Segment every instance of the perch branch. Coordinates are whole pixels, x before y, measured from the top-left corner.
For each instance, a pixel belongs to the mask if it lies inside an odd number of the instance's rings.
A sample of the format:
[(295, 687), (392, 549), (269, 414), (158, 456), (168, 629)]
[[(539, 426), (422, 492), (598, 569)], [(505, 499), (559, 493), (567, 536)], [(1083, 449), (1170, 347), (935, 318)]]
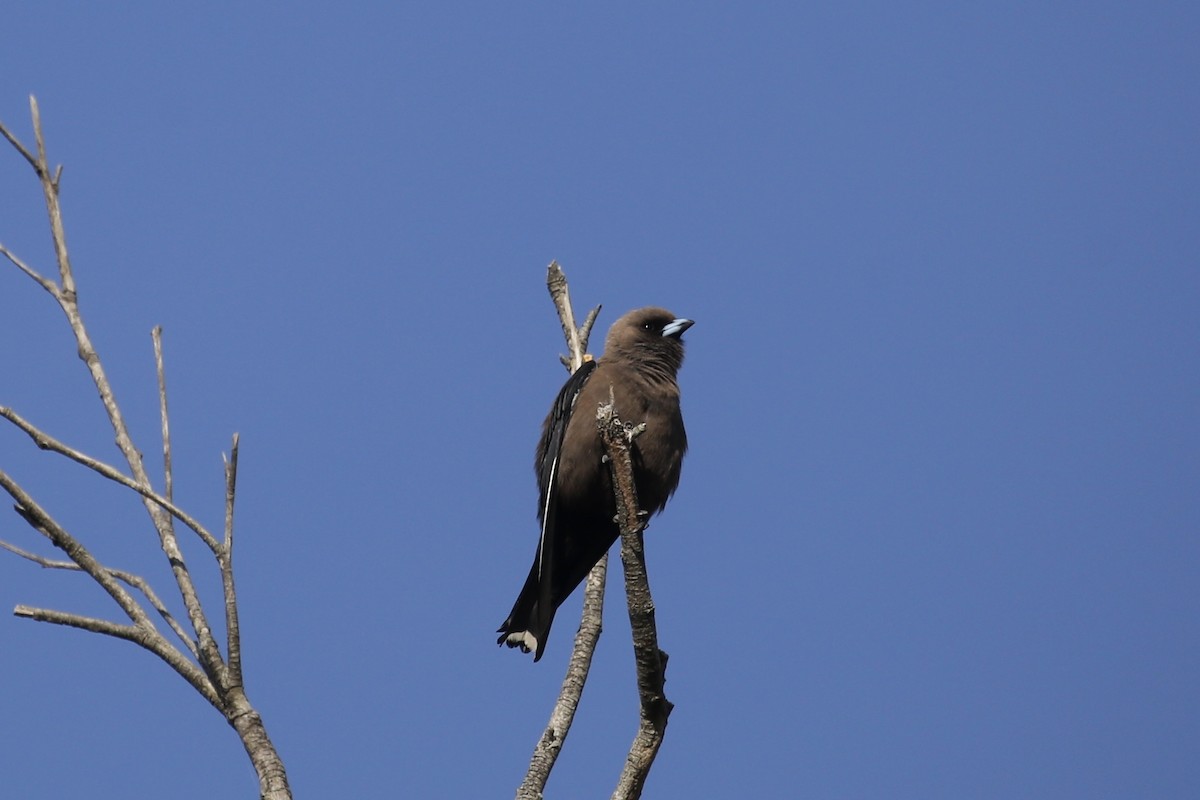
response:
[(655, 620), (655, 612), (646, 569), (643, 541), (646, 514), (639, 509), (632, 463), (632, 442), (645, 426), (629, 427), (619, 419), (610, 391), (610, 401), (597, 409), (597, 424), (608, 460), (617, 502), (619, 528), (621, 532), (621, 554), (625, 575), (627, 601), (632, 631), (640, 705), (639, 726), (613, 796), (614, 800), (634, 800), (640, 797), (647, 776), (660, 747), (673, 705), (666, 699), (664, 691), (667, 654), (659, 649)]

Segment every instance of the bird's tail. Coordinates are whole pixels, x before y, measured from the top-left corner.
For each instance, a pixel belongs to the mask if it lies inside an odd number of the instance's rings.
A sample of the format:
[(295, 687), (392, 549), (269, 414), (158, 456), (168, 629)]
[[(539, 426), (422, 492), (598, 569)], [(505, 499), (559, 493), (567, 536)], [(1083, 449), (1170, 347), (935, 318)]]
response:
[(539, 580), (537, 559), (535, 561), (527, 580), (508, 617), (498, 629), (498, 644), (505, 644), (511, 648), (519, 648), (526, 653), (533, 652), (535, 663), (542, 657), (557, 605), (548, 594), (549, 586)]

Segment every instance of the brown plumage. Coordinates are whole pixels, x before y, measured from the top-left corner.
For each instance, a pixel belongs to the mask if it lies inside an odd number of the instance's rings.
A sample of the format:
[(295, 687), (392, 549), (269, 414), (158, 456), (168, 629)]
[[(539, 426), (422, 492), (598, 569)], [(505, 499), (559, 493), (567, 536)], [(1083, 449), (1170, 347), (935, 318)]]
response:
[(499, 642), (535, 653), (534, 660), (541, 659), (557, 607), (570, 595), (619, 536), (611, 480), (596, 425), (596, 406), (608, 400), (611, 387), (618, 415), (627, 423), (646, 423), (646, 429), (633, 444), (634, 473), (640, 509), (653, 514), (663, 509), (678, 484), (687, 439), (681, 414), (676, 376), (684, 358), (682, 335), (693, 323), (661, 308), (652, 307), (635, 310), (618, 319), (609, 331), (603, 356), (597, 362), (587, 362), (565, 383), (544, 423), (535, 458), (539, 487), (538, 515), (542, 532), (531, 571), (510, 614), (499, 629)]

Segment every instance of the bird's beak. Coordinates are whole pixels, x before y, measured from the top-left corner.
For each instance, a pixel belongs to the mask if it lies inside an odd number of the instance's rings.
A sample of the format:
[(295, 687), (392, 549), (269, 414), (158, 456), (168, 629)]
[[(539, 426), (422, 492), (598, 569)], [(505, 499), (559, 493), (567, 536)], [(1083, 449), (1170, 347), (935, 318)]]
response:
[(679, 318), (674, 320), (663, 328), (662, 335), (668, 337), (679, 339), (685, 331), (693, 325), (694, 321), (689, 319)]

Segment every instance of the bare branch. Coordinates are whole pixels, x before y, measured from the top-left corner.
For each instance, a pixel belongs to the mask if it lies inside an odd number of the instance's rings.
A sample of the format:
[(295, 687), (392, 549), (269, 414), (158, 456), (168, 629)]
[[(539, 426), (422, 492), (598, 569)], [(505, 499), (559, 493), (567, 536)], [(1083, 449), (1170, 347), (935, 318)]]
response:
[(583, 328), (576, 328), (566, 277), (561, 267), (556, 261), (552, 261), (548, 267), (547, 284), (553, 302), (558, 312), (569, 354), (563, 360), (569, 372), (574, 373), (583, 363), (587, 349), (591, 325), (600, 309), (600, 305), (590, 312)]
[[(161, 601), (148, 582), (140, 576), (123, 570), (108, 567), (104, 568), (115, 578), (140, 591), (151, 605), (168, 624), (193, 657), (197, 656), (195, 644), (190, 638), (179, 623)], [(82, 571), (81, 567), (73, 562), (50, 559), (28, 551), (0, 539), (0, 547), (18, 556), (48, 569), (59, 569), (69, 571)]]
[(527, 774), (516, 794), (517, 800), (541, 800), (546, 783), (568, 734), (589, 673), (596, 645), (602, 630), (602, 618), (606, 572), (608, 557), (606, 553), (587, 576), (584, 591), (584, 610), (560, 693), (545, 731), (535, 747)]
[(618, 520), (621, 533), (621, 555), (625, 573), (627, 600), (632, 630), (640, 704), (639, 729), (631, 746), (613, 800), (632, 800), (640, 797), (647, 776), (659, 749), (673, 705), (666, 699), (664, 690), (667, 656), (658, 646), (654, 607), (646, 569), (643, 542), (646, 514), (639, 509), (633, 473), (631, 449), (633, 440), (644, 428), (644, 423), (632, 429), (620, 420), (610, 394), (610, 402), (599, 407), (597, 417), (599, 431), (609, 462), (618, 509)]
[(291, 800), (292, 796), (285, 769), (258, 713), (249, 702), (241, 686), (233, 686), (227, 691), (225, 717), (238, 734), (259, 778), (260, 790), (260, 800)]
[(162, 328), (160, 324), (152, 329), (152, 338), (154, 350), (159, 394), (162, 443), (164, 468), (164, 496), (169, 501), (173, 501), (173, 476), (171, 452), (171, 442), (162, 340)]
[[(18, 615), (106, 634), (133, 641), (156, 654), (190, 683), (216, 707), (221, 708), (220, 699), (208, 678), (185, 656), (159, 633), (142, 607), (120, 584), (115, 576), (95, 559), (87, 549), (64, 529), (29, 495), (6, 472), (0, 471), (0, 488), (4, 488), (17, 503), (15, 510), (33, 528), (44, 535), (95, 581), (114, 599), (134, 624), (130, 626), (122, 626), (62, 612), (52, 612), (18, 606)], [(128, 627), (136, 629), (136, 636), (128, 635)], [(20, 614), (21, 609), (36, 613)]]
[[(62, 167), (50, 168), (37, 101), (31, 96), (31, 112), (37, 155), (28, 150), (1, 124), (3, 135), (34, 168), (44, 194), (60, 279), (58, 284), (40, 275), (5, 248), (0, 249), (9, 260), (56, 298), (76, 339), (78, 356), (86, 364), (115, 435), (115, 442), (129, 466), (129, 475), (63, 444), (26, 421), (10, 409), (0, 407), (0, 414), (30, 436), (39, 447), (57, 452), (138, 493), (160, 540), (195, 635), (194, 641), (169, 614), (148, 585), (138, 577), (103, 567), (8, 476), (0, 471), (0, 484), (17, 502), (17, 513), (67, 554), (78, 568), (99, 582), (134, 622), (129, 626), (62, 612), (18, 606), (18, 615), (128, 639), (155, 653), (203, 695), (237, 731), (258, 775), (263, 800), (291, 800), (284, 768), (241, 684), (240, 647), (232, 569), (233, 498), (236, 476), (237, 436), (226, 472), (227, 490), (224, 543), (174, 504), (170, 432), (160, 327), (153, 332), (162, 424), (165, 497), (157, 494), (123, 416), (102, 363), (82, 319), (65, 234), (59, 196)], [(191, 528), (212, 551), (221, 570), (231, 666), (223, 660), (178, 543), (174, 523), (175, 518)], [(138, 587), (186, 644), (196, 663), (166, 640), (122, 584)], [(33, 556), (32, 560), (57, 569), (63, 563)]]
[[(582, 617), (561, 689), (547, 726), (535, 749), (526, 775), (516, 794), (517, 800), (540, 800), (547, 780), (568, 734), (585, 685), (592, 659), (602, 628), (602, 615), (607, 563), (607, 554), (593, 568), (586, 580)], [(599, 310), (599, 305), (589, 313), (584, 329), (576, 328), (565, 275), (556, 261), (552, 261), (547, 272), (547, 286), (562, 325), (569, 355), (561, 359), (572, 373), (592, 356), (586, 354), (591, 324)]]
[(583, 323), (579, 329), (579, 337), (582, 343), (584, 351), (586, 350), (591, 331), (594, 324), (602, 307), (601, 305), (597, 305), (589, 311)]
[(46, 511), (5, 472), (0, 471), (0, 488), (5, 489), (17, 504), (15, 510), (32, 527), (45, 536), (85, 572), (91, 576), (117, 603), (134, 623), (150, 623), (146, 613), (107, 570), (92, 556), (90, 552), (55, 521)]
[(105, 620), (64, 612), (21, 605), (14, 607), (14, 616), (76, 628), (131, 641), (137, 642), (143, 632), (136, 625), (120, 624)]
[(0, 470), (0, 484), (17, 503), (16, 510), (31, 526), (47, 537), (111, 596), (135, 624), (127, 626), (66, 613), (18, 606), (15, 613), (28, 618), (75, 627), (132, 641), (157, 655), (190, 683), (214, 706), (221, 710), (221, 701), (211, 681), (195, 665), (156, 630), (146, 613), (111, 573), (92, 556), (90, 552), (55, 521), (7, 474)]
[(0, 243), (0, 253), (54, 297), (59, 299), (59, 290), (57, 285), (34, 270), (26, 264), (6, 247)]
[(112, 466), (91, 457), (67, 445), (41, 430), (25, 419), (9, 407), (0, 406), (0, 417), (7, 419), (28, 435), (39, 448), (60, 454), (137, 493), (160, 506), (195, 532), (215, 554), (220, 546), (215, 537), (200, 523), (168, 499), (160, 495), (147, 485), (139, 484)]
[(59, 301), (69, 298), (73, 306), (76, 291), (68, 253), (65, 232), (58, 195), (58, 185), (56, 179), (49, 166), (41, 123), (39, 106), (35, 97), (30, 95), (31, 114), (37, 150), (37, 161), (35, 167), (42, 186), (50, 222), (52, 236), (60, 272), (60, 282), (62, 294)]
[(31, 112), (37, 149), (36, 170), (42, 187), (59, 269), (61, 289), (57, 298), (76, 339), (79, 354), (90, 373), (115, 434), (115, 441), (129, 466), (135, 490), (143, 495), (143, 503), (157, 532), (185, 606), (190, 624), (196, 634), (202, 663), (206, 671), (218, 681), (223, 678), (225, 668), (184, 558), (163, 503), (153, 496), (152, 484), (145, 469), (140, 451), (133, 442), (103, 366), (81, 316), (73, 273), (68, 251), (59, 198), (59, 188), (48, 161), (37, 100), (31, 96)]
[(222, 710), (222, 701), (203, 672), (152, 628), (139, 625), (122, 625), (108, 621), (60, 611), (17, 605), (13, 615), (31, 620), (72, 627), (121, 639), (132, 642), (157, 655), (186, 680), (211, 704), (218, 709)]
[(225, 499), (225, 531), (224, 542), (218, 559), (222, 580), (226, 621), (227, 645), (227, 657), (230, 683), (239, 687), (242, 683), (240, 629), (238, 617), (237, 600), (233, 569), (233, 527), (239, 445), (239, 436), (236, 432), (233, 436), (230, 457), (224, 461), (226, 490)]
[(3, 122), (0, 122), (0, 133), (25, 159), (36, 171), (38, 168), (38, 163), (35, 157), (31, 153), (8, 128)]

